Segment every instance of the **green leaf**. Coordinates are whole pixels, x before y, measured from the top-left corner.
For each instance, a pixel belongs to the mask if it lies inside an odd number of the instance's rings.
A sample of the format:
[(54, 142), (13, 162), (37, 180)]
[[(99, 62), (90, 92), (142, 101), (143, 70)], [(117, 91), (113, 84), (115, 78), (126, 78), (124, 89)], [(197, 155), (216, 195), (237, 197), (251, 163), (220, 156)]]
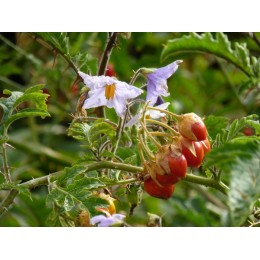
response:
[(259, 127), (259, 122), (251, 120), (253, 119), (257, 119), (258, 118), (257, 115), (253, 115), (255, 114), (244, 117), (240, 119), (235, 119), (230, 125), (223, 133), (221, 136), (221, 140), (224, 144), (224, 142), (228, 142), (240, 135), (241, 135), (241, 130), (246, 126), (249, 124), (253, 124), (252, 121), (255, 122), (254, 125)]
[(247, 120), (246, 124), (254, 128), (255, 130), (255, 134), (259, 136), (260, 134), (260, 125), (259, 121)]
[(38, 33), (33, 33), (37, 36), (43, 39), (43, 40), (63, 53), (67, 55), (69, 55), (69, 38), (67, 35), (67, 33), (61, 32), (62, 33), (56, 32), (36, 32)]
[(83, 141), (86, 143), (88, 148), (92, 150), (97, 151), (99, 150), (100, 146), (108, 140), (114, 145), (116, 140), (115, 135), (116, 131), (115, 127), (110, 124), (106, 122), (102, 118), (97, 120), (91, 125), (90, 125), (86, 123), (78, 123), (76, 122), (72, 124), (71, 125), (68, 131), (68, 135), (78, 140)]
[(64, 56), (68, 63), (73, 64), (73, 66), (79, 70), (83, 71), (86, 73), (94, 73), (96, 72), (97, 64), (97, 59), (93, 58), (86, 50), (82, 53), (80, 52), (72, 53), (70, 47), (70, 40), (68, 34), (63, 32), (60, 33), (56, 32), (36, 32), (38, 33), (33, 33), (36, 37), (40, 38), (49, 45), (53, 49), (60, 53)]
[(21, 194), (25, 195), (31, 199), (32, 199), (31, 197), (31, 193), (29, 189), (27, 187), (19, 185), (18, 182), (14, 182), (12, 183), (4, 183), (0, 184), (0, 190), (3, 189), (12, 189), (16, 190)]
[[(107, 200), (102, 199), (97, 196), (92, 194), (87, 188), (82, 186), (84, 181), (72, 183), (68, 188), (57, 187), (52, 190), (47, 197), (46, 203), (49, 205), (52, 203), (57, 206), (61, 208), (62, 215), (64, 212), (73, 216), (75, 215), (74, 210), (85, 210), (89, 211), (91, 215), (95, 215), (97, 213), (96, 208), (105, 208), (109, 206), (109, 204)], [(99, 185), (95, 179), (92, 185), (90, 180), (86, 182), (89, 188), (98, 187)]]
[(220, 133), (221, 133), (222, 129), (225, 129), (228, 124), (229, 120), (227, 117), (217, 116), (209, 115), (204, 121), (205, 124), (207, 128), (208, 132), (210, 136), (213, 140), (215, 139), (217, 134)]
[(260, 193), (260, 149), (258, 145), (258, 149), (251, 158), (241, 160), (240, 158), (236, 160), (236, 164), (232, 164), (231, 172), (230, 185), (230, 190), (228, 195), (229, 205), (231, 213), (231, 219), (234, 226), (240, 226), (244, 223), (251, 212), (253, 208), (254, 203), (259, 199)]
[(61, 186), (62, 185), (67, 184), (70, 179), (70, 181), (72, 180), (77, 176), (85, 172), (86, 170), (86, 166), (79, 165), (75, 165), (71, 167), (65, 167), (64, 169), (64, 173), (60, 176), (59, 176), (57, 180), (57, 184)]
[(235, 138), (233, 142), (223, 144), (222, 146), (212, 150), (208, 155), (207, 153), (206, 159), (204, 163), (204, 167), (207, 168), (214, 166), (215, 166), (221, 169), (225, 172), (229, 172), (232, 165), (236, 164), (238, 159), (242, 160), (246, 159), (248, 160), (255, 156), (256, 151), (257, 152), (259, 145), (259, 141), (246, 137), (247, 138), (239, 139), (241, 138), (236, 139)]
[[(2, 115), (0, 129), (0, 133), (4, 134), (4, 127), (7, 132), (8, 127), (15, 121), (21, 118), (33, 116), (40, 116), (43, 118), (51, 115), (47, 111), (47, 107), (46, 102), (48, 95), (43, 93), (41, 89), (45, 85), (37, 85), (27, 89), (23, 92), (4, 90), (4, 93), (10, 95), (8, 98), (0, 98), (1, 113)], [(25, 102), (28, 102), (28, 105), (34, 104), (36, 108), (27, 108), (20, 110), (18, 106)]]
[(11, 116), (6, 120), (5, 125), (7, 128), (15, 121), (22, 118), (34, 116), (41, 116), (43, 118), (47, 117), (45, 116), (50, 116), (50, 114), (44, 110), (40, 109), (33, 109), (27, 108), (29, 109), (24, 109), (18, 112)]
[(192, 52), (204, 52), (213, 54), (230, 62), (243, 71), (247, 76), (252, 77), (259, 78), (259, 73), (256, 67), (259, 63), (259, 58), (257, 62), (255, 57), (254, 62), (250, 62), (249, 55), (249, 51), (246, 45), (247, 44), (235, 43), (235, 48), (232, 48), (231, 43), (226, 35), (220, 32), (216, 32), (215, 37), (210, 33), (208, 32), (203, 34), (191, 33), (180, 38), (169, 40), (163, 50), (161, 57), (163, 59), (167, 59), (170, 55), (173, 58), (181, 53)]

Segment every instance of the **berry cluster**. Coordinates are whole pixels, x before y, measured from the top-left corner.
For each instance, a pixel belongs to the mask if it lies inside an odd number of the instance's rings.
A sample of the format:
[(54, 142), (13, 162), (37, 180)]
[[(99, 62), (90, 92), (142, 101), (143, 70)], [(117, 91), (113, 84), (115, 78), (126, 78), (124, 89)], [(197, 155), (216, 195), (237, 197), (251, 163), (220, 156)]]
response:
[(189, 113), (180, 116), (178, 120), (177, 127), (178, 133), (171, 144), (163, 145), (158, 151), (155, 156), (155, 160), (146, 162), (144, 166), (146, 177), (144, 183), (144, 190), (151, 196), (164, 199), (170, 198), (174, 191), (174, 185), (186, 176), (187, 167), (193, 167), (198, 168), (201, 164), (204, 158), (204, 155), (210, 151), (211, 147), (210, 143), (207, 137), (207, 129), (202, 119), (194, 113)]

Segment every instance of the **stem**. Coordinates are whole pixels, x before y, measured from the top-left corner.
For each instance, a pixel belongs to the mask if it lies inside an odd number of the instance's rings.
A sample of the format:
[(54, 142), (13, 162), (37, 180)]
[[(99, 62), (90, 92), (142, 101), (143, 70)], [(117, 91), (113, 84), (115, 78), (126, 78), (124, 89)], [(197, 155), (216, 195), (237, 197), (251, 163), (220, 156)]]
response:
[(183, 117), (180, 115), (175, 114), (167, 110), (162, 109), (148, 106), (147, 109), (159, 111), (163, 113), (169, 114), (170, 115), (178, 121), (179, 120)]
[[(125, 171), (134, 173), (138, 173), (143, 171), (143, 167), (140, 167), (122, 163), (119, 163), (104, 161), (100, 162), (95, 162), (91, 164), (87, 164), (85, 171), (88, 172), (95, 170), (102, 169), (113, 169)], [(224, 194), (227, 195), (229, 188), (223, 183), (215, 180), (197, 176), (191, 174), (187, 174), (183, 181), (194, 183), (214, 188), (220, 191)], [(53, 181), (64, 173), (63, 171), (59, 171), (54, 173), (25, 182), (19, 185), (28, 189), (32, 189), (42, 185), (47, 185), (52, 177)], [(12, 204), (14, 199), (18, 193), (18, 191), (12, 189), (7, 196), (0, 205), (0, 215), (7, 211), (8, 207)], [(131, 179), (120, 181), (119, 184), (122, 185), (134, 182), (139, 180), (132, 178)]]
[(146, 119), (147, 122), (159, 125), (169, 130), (173, 135), (177, 136), (180, 134), (177, 132), (173, 129), (164, 123), (161, 122), (156, 120), (150, 119)]
[(11, 178), (10, 171), (8, 164), (7, 155), (6, 147), (6, 143), (3, 143), (2, 146), (2, 154), (3, 168), (5, 179), (7, 183), (11, 183), (12, 182)]
[(217, 181), (213, 179), (203, 178), (205, 177), (196, 176), (192, 174), (186, 174), (186, 177), (182, 180), (185, 181), (198, 184), (203, 185), (207, 187), (211, 187), (217, 189), (223, 193), (223, 194), (227, 195), (229, 188), (222, 182)]
[(142, 146), (139, 142), (138, 147), (139, 154), (142, 164), (144, 164), (146, 160), (145, 159), (142, 148)]
[(115, 33), (110, 33), (112, 34), (108, 36), (108, 41), (103, 54), (100, 63), (98, 73), (99, 76), (105, 74), (107, 66), (110, 56), (112, 52), (112, 50), (115, 45), (117, 38), (117, 32), (113, 32)]
[(116, 136), (117, 140), (113, 153), (115, 155), (120, 141), (121, 137), (126, 121), (127, 116), (129, 111), (129, 106), (127, 105), (126, 111), (124, 117), (123, 116), (123, 120), (120, 116), (117, 130), (117, 132)]
[(142, 147), (148, 156), (151, 160), (154, 160), (155, 158), (154, 156), (150, 150), (146, 145), (141, 134), (139, 134), (139, 138), (141, 147)]
[(49, 49), (57, 54), (58, 53), (64, 58), (69, 65), (76, 73), (80, 79), (82, 80), (81, 77), (79, 77), (78, 72), (78, 70), (74, 63), (71, 61), (69, 57), (57, 48), (54, 47), (47, 42), (39, 36), (37, 35), (35, 35), (32, 33), (27, 34), (33, 38), (33, 39), (41, 44), (45, 47)]
[(4, 213), (8, 211), (8, 207), (12, 204), (15, 197), (17, 196), (18, 192), (17, 190), (12, 189), (8, 194), (5, 199), (4, 199), (0, 205), (0, 216), (4, 214)]
[(139, 68), (134, 74), (129, 84), (130, 85), (132, 85), (140, 74), (142, 69), (143, 68)]
[(150, 133), (147, 129), (142, 121), (140, 121), (140, 123), (143, 129), (146, 133), (148, 136), (157, 147), (159, 149), (163, 148), (162, 147), (159, 142), (158, 143), (155, 139)]
[(187, 181), (186, 185), (191, 188), (192, 188), (202, 195), (205, 198), (213, 204), (220, 208), (225, 209), (227, 209), (227, 206), (220, 200), (211, 194), (207, 192), (207, 190), (200, 186), (196, 185), (192, 184), (194, 183), (188, 183)]
[(170, 139), (174, 139), (173, 138), (170, 134), (162, 132), (151, 132), (149, 133), (153, 136), (158, 136), (165, 137)]

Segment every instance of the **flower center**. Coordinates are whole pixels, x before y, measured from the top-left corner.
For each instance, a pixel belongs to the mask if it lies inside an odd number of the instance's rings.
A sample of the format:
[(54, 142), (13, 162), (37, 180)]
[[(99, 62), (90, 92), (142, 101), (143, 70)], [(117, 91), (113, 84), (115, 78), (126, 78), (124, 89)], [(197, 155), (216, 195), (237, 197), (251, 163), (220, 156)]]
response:
[(105, 88), (105, 96), (107, 100), (112, 99), (113, 99), (115, 95), (115, 91), (116, 87), (115, 84), (110, 84), (112, 85), (106, 85)]

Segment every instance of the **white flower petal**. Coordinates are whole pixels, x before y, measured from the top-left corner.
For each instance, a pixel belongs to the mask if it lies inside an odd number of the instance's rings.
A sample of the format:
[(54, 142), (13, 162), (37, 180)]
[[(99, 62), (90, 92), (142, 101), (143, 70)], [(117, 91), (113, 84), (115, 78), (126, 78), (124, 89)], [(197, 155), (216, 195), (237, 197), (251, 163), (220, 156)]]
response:
[(113, 100), (113, 106), (116, 112), (119, 117), (123, 116), (124, 113), (126, 109), (126, 101), (122, 98), (118, 97), (120, 96), (115, 96)]
[(124, 99), (131, 99), (136, 97), (143, 93), (143, 90), (134, 86), (127, 84), (128, 83), (118, 81), (116, 87), (117, 87), (116, 91), (116, 95), (120, 95), (118, 96), (124, 97)]
[(104, 88), (100, 88), (89, 92), (89, 98), (86, 99), (83, 105), (83, 108), (88, 109), (88, 108), (92, 108), (106, 105), (107, 104), (107, 100), (105, 96), (105, 90)]
[[(147, 112), (147, 116), (148, 114), (152, 119), (156, 119), (167, 116), (165, 115), (166, 114), (159, 111), (153, 110), (152, 110), (148, 110)], [(170, 103), (168, 102), (162, 104), (154, 107), (157, 108), (164, 109), (164, 110), (168, 108), (166, 107), (168, 107)]]

